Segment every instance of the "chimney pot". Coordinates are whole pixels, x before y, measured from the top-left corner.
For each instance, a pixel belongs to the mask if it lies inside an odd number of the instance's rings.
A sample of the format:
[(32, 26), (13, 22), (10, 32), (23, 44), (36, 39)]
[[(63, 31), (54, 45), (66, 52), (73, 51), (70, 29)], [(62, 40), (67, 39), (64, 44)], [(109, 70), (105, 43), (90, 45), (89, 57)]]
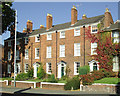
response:
[(40, 25), (40, 29), (45, 27), (44, 26), (44, 25)]
[(24, 27), (23, 32), (24, 33), (26, 33), (26, 29)]
[(83, 13), (82, 19), (86, 19), (87, 18), (85, 13), (84, 15)]

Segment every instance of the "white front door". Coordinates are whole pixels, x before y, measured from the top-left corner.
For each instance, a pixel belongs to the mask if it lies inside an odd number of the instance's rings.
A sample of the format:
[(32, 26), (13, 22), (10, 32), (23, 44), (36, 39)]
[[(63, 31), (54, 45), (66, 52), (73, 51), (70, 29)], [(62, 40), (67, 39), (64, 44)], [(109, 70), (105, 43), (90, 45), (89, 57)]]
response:
[(39, 65), (36, 63), (33, 64), (34, 70), (34, 77), (36, 78), (37, 77), (37, 73)]
[(66, 71), (65, 73), (66, 68), (66, 64), (62, 62), (61, 62), (59, 63), (58, 64), (58, 78), (60, 78), (65, 75), (66, 75)]

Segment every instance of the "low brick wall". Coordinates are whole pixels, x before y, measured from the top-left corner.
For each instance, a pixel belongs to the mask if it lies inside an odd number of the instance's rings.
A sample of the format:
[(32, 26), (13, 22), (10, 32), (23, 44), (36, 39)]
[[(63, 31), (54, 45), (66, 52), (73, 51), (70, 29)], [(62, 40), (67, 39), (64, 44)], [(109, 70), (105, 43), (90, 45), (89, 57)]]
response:
[[(24, 81), (16, 81), (16, 87), (21, 88), (31, 88), (29, 87), (33, 88), (40, 87), (40, 82), (36, 82)], [(14, 82), (13, 80), (11, 86), (14, 86)]]
[(83, 91), (92, 91), (96, 92), (94, 91), (101, 92), (105, 92), (112, 93), (116, 93), (118, 89), (119, 91), (120, 89), (120, 85), (112, 84), (101, 84), (95, 83), (95, 84), (83, 86)]
[(9, 81), (7, 80), (0, 80), (0, 87), (5, 87), (9, 85)]
[(45, 82), (41, 82), (41, 84), (40, 88), (47, 89), (51, 89), (60, 90), (64, 90), (65, 83), (53, 83)]

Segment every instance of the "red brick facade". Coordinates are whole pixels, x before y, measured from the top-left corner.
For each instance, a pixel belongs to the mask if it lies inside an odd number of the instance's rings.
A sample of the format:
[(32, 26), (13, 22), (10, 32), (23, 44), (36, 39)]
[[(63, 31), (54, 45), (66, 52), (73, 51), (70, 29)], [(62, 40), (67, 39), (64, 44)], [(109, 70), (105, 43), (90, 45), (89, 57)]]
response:
[[(91, 53), (91, 43), (88, 39), (84, 38), (84, 32), (83, 25), (78, 25), (74, 27), (70, 26), (69, 28), (58, 30), (51, 31), (37, 34), (29, 36), (29, 40), (28, 44), (25, 44), (25, 38), (19, 38), (20, 43), (21, 44), (17, 45), (17, 50), (19, 50), (20, 55), (20, 59), (16, 62), (20, 64), (20, 72), (24, 72), (25, 68), (25, 64), (29, 64), (32, 68), (33, 66), (33, 64), (37, 62), (42, 62), (40, 63), (44, 64), (44, 68), (46, 71), (46, 63), (51, 63), (51, 67), (52, 73), (53, 75), (54, 73), (55, 77), (58, 77), (58, 63), (62, 61), (66, 62), (66, 66), (68, 66), (69, 67), (71, 71), (70, 70), (69, 76), (72, 77), (74, 76), (74, 62), (80, 62), (80, 66), (88, 65), (88, 62), (92, 60), (93, 59), (89, 56)], [(13, 73), (14, 65), (14, 40), (12, 39), (5, 41), (5, 62), (12, 65), (11, 68), (11, 73)], [(77, 23), (77, 9), (73, 8), (71, 10), (71, 25)], [(111, 23), (113, 23), (113, 21), (110, 13), (109, 12), (110, 16), (106, 13), (105, 14), (105, 19), (103, 20), (105, 28), (106, 26), (107, 28), (110, 24), (105, 20), (109, 20), (108, 19), (112, 22), (108, 22)], [(80, 43), (80, 56), (74, 56), (74, 43)], [(46, 30), (49, 30), (51, 27), (52, 29), (52, 18), (51, 16), (47, 16), (47, 26)], [(60, 57), (60, 45), (65, 45), (65, 57)], [(24, 30), (23, 33), (27, 33), (31, 32), (32, 28), (32, 22), (27, 22), (27, 31)], [(51, 46), (51, 58), (46, 58), (47, 48), (47, 46)], [(80, 36), (74, 36), (74, 30), (75, 28), (79, 28), (80, 30)], [(85, 30), (89, 28), (94, 24), (98, 24), (100, 22), (93, 22), (95, 23), (85, 24)], [(39, 48), (39, 59), (35, 59), (35, 48)], [(28, 49), (29, 59), (25, 59), (25, 49)], [(61, 31), (65, 31), (65, 38), (60, 38), (60, 33)], [(47, 40), (47, 33), (51, 33), (52, 35), (52, 40)], [(39, 36), (40, 38), (40, 42), (35, 42), (35, 36)], [(11, 60), (8, 60), (8, 51), (11, 50)], [(12, 42), (10, 47), (8, 47), (8, 41), (10, 41)], [(86, 17), (82, 18), (84, 19), (84, 20), (88, 18)], [(39, 28), (41, 29), (45, 28), (43, 27)], [(84, 39), (85, 39), (85, 43), (84, 44)], [(84, 45), (85, 47), (85, 52), (84, 49)], [(85, 57), (85, 59), (83, 58)], [(107, 14), (107, 17), (106, 15)], [(28, 24), (29, 23), (31, 24)], [(84, 55), (85, 53), (85, 56)], [(84, 62), (85, 61), (85, 64)]]

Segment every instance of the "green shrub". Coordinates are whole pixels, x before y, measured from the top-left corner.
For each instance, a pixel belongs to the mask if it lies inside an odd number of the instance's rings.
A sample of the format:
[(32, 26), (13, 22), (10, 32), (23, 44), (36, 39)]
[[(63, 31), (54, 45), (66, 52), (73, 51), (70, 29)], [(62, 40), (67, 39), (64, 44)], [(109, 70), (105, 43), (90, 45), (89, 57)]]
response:
[(38, 79), (41, 79), (45, 78), (46, 73), (45, 72), (42, 65), (40, 66), (39, 66), (37, 74)]
[(28, 73), (19, 73), (21, 74), (17, 74), (16, 79), (17, 80), (28, 80), (29, 78), (27, 74)]
[(84, 75), (90, 72), (90, 70), (89, 65), (84, 65), (86, 66), (79, 67), (79, 75)]
[(33, 78), (33, 71), (34, 69), (33, 68), (29, 68), (28, 72), (27, 73), (27, 74), (29, 78)]
[(54, 74), (50, 75), (48, 78), (48, 82), (55, 83), (59, 82), (55, 79), (55, 78)]
[(65, 90), (72, 90), (70, 89), (76, 90), (80, 88), (80, 82), (79, 77), (74, 77), (71, 79), (69, 79), (64, 87)]
[(64, 76), (62, 76), (60, 80), (68, 80), (70, 78), (66, 75)]
[(120, 79), (120, 72), (119, 70), (118, 76)]

